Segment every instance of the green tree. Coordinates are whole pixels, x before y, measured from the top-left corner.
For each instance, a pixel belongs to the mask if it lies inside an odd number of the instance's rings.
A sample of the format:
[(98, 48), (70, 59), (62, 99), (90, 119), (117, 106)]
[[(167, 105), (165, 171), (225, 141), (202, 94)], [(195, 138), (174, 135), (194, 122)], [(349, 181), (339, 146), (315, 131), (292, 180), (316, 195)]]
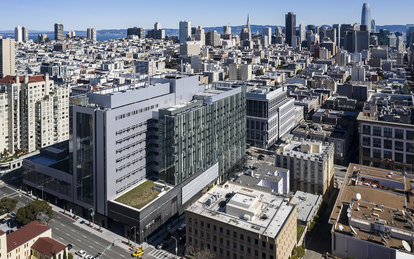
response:
[(53, 259), (58, 259), (56, 257), (56, 253), (54, 251), (53, 253)]
[(73, 259), (73, 254), (71, 253), (68, 254), (68, 259)]
[(25, 206), (18, 209), (16, 216), (16, 221), (22, 224), (23, 225), (25, 225), (35, 220), (38, 220), (42, 222), (49, 222), (53, 217), (53, 211), (51, 207), (46, 201), (41, 200), (37, 200), (30, 203)]
[(63, 254), (63, 259), (67, 259), (68, 257), (66, 251), (66, 247)]
[(15, 209), (18, 202), (18, 200), (14, 198), (5, 197), (0, 200), (0, 213), (1, 215), (7, 213), (8, 213), (14, 210)]
[(346, 82), (349, 82), (352, 78), (351, 74), (350, 77), (349, 75), (346, 79)]
[(260, 76), (265, 74), (264, 73), (263, 69), (257, 69), (255, 73), (256, 76)]

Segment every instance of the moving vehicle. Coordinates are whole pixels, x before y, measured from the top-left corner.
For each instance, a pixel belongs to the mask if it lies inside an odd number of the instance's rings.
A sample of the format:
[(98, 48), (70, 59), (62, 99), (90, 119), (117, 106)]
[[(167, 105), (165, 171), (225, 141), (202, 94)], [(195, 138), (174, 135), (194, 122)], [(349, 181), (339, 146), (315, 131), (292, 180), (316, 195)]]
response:
[(74, 253), (82, 258), (84, 258), (86, 256), (86, 252), (83, 250), (79, 250), (76, 252)]
[(132, 255), (133, 257), (137, 257), (142, 255), (145, 253), (141, 250), (136, 250), (136, 251), (132, 253)]

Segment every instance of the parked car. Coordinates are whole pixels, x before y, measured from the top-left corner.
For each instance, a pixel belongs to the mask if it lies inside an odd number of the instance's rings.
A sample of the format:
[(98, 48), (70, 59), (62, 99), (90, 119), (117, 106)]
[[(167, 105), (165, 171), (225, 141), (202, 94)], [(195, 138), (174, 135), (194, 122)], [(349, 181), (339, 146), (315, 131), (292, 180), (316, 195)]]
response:
[(83, 250), (78, 250), (75, 254), (81, 257), (82, 258), (83, 258), (87, 255), (85, 251)]
[(186, 228), (186, 224), (184, 223), (180, 225), (177, 230), (178, 233), (185, 233)]
[(132, 253), (132, 255), (133, 257), (137, 257), (142, 255), (145, 253), (141, 250), (136, 250), (136, 251)]

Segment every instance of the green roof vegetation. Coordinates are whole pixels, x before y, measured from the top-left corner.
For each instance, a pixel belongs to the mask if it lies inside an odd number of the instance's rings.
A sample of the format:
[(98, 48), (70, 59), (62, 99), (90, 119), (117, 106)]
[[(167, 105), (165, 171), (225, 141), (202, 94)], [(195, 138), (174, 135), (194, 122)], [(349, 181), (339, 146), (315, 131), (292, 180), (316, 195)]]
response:
[(116, 201), (129, 206), (139, 209), (143, 208), (145, 205), (149, 203), (157, 197), (160, 192), (152, 188), (156, 185), (155, 184), (153, 180), (148, 180), (143, 183), (126, 193), (115, 200)]

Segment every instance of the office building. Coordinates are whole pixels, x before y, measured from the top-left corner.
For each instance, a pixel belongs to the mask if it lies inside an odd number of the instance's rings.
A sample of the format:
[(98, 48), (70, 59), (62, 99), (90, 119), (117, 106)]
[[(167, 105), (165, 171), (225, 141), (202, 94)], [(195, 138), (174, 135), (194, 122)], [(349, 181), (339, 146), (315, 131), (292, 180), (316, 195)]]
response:
[(299, 26), (299, 34), (300, 42), (303, 43), (301, 42), (306, 41), (306, 27), (304, 23), (302, 22)]
[[(272, 33), (272, 29), (269, 27), (265, 27), (267, 28), (263, 28), (262, 32), (262, 36), (266, 36), (267, 37), (263, 37), (263, 43), (262, 43), (263, 45), (266, 44), (266, 46), (271, 45)], [(267, 43), (266, 41), (267, 39)]]
[(180, 55), (185, 56), (197, 56), (200, 54), (201, 50), (201, 43), (198, 41), (186, 41), (188, 42), (180, 43)]
[(22, 38), (23, 42), (28, 42), (29, 40), (29, 32), (27, 27), (22, 27)]
[(368, 99), (358, 117), (360, 142), (359, 159), (360, 164), (394, 170), (400, 170), (414, 173), (414, 126), (412, 114), (413, 114), (413, 96), (409, 95), (404, 95), (381, 93), (375, 93)]
[(406, 44), (407, 48), (412, 48), (412, 44), (414, 43), (414, 24), (407, 24), (406, 29)]
[(88, 39), (92, 41), (96, 41), (97, 39), (97, 37), (96, 28), (87, 28), (87, 39)]
[(277, 140), (289, 132), (296, 125), (295, 114), (294, 99), (288, 98), (287, 96), (287, 92), (283, 87), (278, 88), (265, 86), (260, 86), (248, 90), (246, 95), (247, 103), (247, 107), (246, 111), (247, 117), (247, 142), (251, 145), (258, 147), (267, 149), (277, 142)]
[(187, 41), (191, 41), (191, 22), (189, 21), (180, 21), (179, 26), (179, 42), (182, 43)]
[(318, 212), (323, 200), (323, 196), (300, 191), (296, 191), (294, 195), (291, 200), (291, 203), (296, 205), (297, 209), (297, 217), (298, 223), (305, 226), (309, 226), (309, 225), (314, 219)]
[(132, 28), (128, 28), (127, 31), (127, 36), (130, 36), (135, 35), (139, 37), (141, 39), (145, 39), (145, 29), (143, 28), (134, 27)]
[(209, 31), (206, 33), (205, 40), (205, 44), (209, 46), (217, 47), (221, 45), (220, 36), (217, 32), (218, 31), (212, 30), (214, 31)]
[(22, 27), (19, 25), (15, 27), (15, 42), (18, 43), (24, 42), (23, 41)]
[(253, 78), (252, 69), (252, 65), (250, 64), (235, 64), (233, 63), (229, 65), (229, 70), (228, 74), (229, 76), (229, 80), (235, 80), (248, 81), (252, 79)]
[(294, 38), (295, 35), (296, 37), (296, 16), (293, 12), (289, 12), (289, 13), (285, 15), (285, 27), (286, 43), (290, 46), (292, 46)]
[(76, 32), (73, 30), (72, 30), (68, 31), (68, 33), (66, 35), (67, 38), (74, 38), (76, 36)]
[(35, 76), (6, 76), (0, 80), (0, 94), (2, 98), (2, 109), (8, 116), (2, 117), (2, 125), (0, 137), (4, 139), (0, 143), (0, 150), (6, 149), (9, 153), (13, 153), (19, 150), (29, 153), (53, 144), (67, 140), (69, 137), (69, 88), (62, 86), (55, 86), (54, 81), (49, 79), (48, 75), (39, 75)]
[(340, 47), (341, 35), (341, 31), (340, 31), (341, 29), (339, 24), (334, 24), (332, 28), (333, 29), (337, 30), (336, 31), (336, 39), (335, 41), (338, 47)]
[(55, 23), (54, 28), (54, 39), (57, 41), (64, 40), (64, 25), (61, 23)]
[(344, 179), (344, 183), (333, 207), (329, 220), (331, 227), (331, 249), (333, 256), (344, 258), (382, 258), (386, 259), (407, 258), (412, 258), (411, 248), (414, 237), (412, 212), (414, 208), (411, 201), (414, 197), (412, 189), (408, 183), (414, 180), (411, 175), (405, 175), (404, 173), (355, 164), (350, 164)]
[(150, 38), (161, 40), (163, 40), (165, 37), (165, 30), (162, 29), (161, 24), (162, 23), (156, 22), (154, 25), (154, 29), (152, 30), (148, 30), (147, 37)]
[(232, 34), (231, 30), (231, 26), (223, 26), (223, 34), (226, 35), (231, 35)]
[(365, 25), (367, 29), (367, 31), (371, 31), (371, 23), (372, 23), (370, 7), (369, 3), (364, 3), (362, 9), (361, 21), (361, 25)]
[(38, 41), (39, 43), (43, 43), (46, 42), (47, 38), (48, 40), (47, 34), (38, 34)]
[(202, 26), (199, 26), (195, 28), (194, 33), (192, 36), (193, 37), (195, 41), (198, 41), (203, 47), (206, 43), (206, 35), (204, 29), (203, 30)]
[(276, 151), (276, 166), (289, 169), (290, 173), (290, 189), (294, 192), (298, 190), (310, 193), (323, 195), (333, 186), (334, 162), (334, 145), (328, 143), (291, 140), (286, 143), (279, 146), (281, 147)]
[(15, 73), (15, 41), (16, 40), (7, 38), (8, 39), (1, 39), (0, 37), (0, 78), (5, 76), (8, 75), (14, 75)]
[(248, 187), (234, 183), (228, 182), (223, 185), (216, 185), (208, 192), (186, 210), (186, 227), (187, 249), (206, 250), (213, 254), (218, 258), (250, 258), (287, 259), (296, 245), (297, 227), (297, 208), (282, 196), (278, 196), (266, 191), (257, 190), (253, 187)]

